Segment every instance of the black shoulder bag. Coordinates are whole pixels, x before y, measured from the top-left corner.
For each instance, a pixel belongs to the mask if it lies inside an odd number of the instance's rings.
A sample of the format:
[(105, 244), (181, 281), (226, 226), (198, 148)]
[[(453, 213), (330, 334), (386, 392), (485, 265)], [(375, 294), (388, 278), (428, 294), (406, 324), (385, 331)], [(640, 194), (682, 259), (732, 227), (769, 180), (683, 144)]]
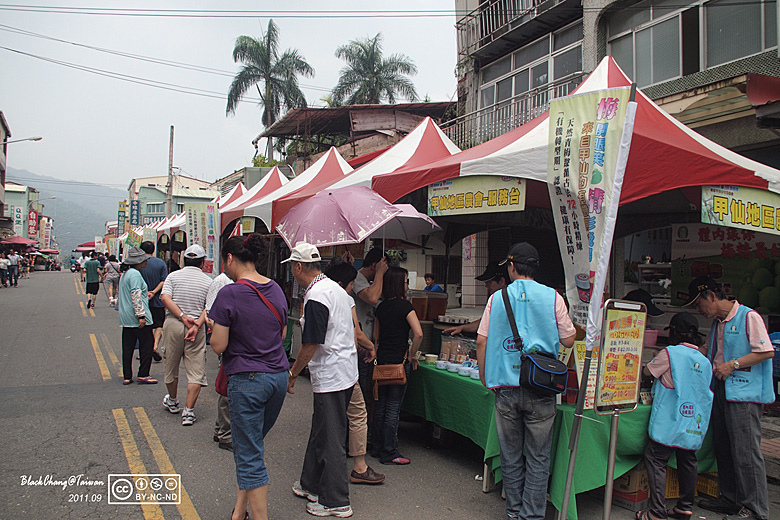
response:
[(520, 385), (542, 396), (549, 396), (565, 392), (568, 373), (568, 366), (546, 353), (539, 352), (533, 353), (527, 353), (523, 352), (525, 346), (522, 339), (519, 335), (507, 288), (503, 288), (501, 292), (508, 318), (514, 337), (515, 346), (521, 353), (521, 364)]

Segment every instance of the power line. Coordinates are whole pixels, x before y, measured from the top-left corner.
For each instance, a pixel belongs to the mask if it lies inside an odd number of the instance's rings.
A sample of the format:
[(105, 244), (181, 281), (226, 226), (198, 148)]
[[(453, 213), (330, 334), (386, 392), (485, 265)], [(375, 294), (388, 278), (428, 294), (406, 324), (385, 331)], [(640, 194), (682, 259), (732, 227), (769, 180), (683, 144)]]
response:
[[(86, 72), (127, 82), (139, 84), (155, 88), (182, 93), (223, 100), (227, 100), (227, 96), (215, 91), (213, 91), (163, 82), (146, 78), (104, 70), (46, 57), (3, 46), (0, 46), (1, 49), (43, 61)], [(245, 98), (238, 100), (241, 102), (251, 102), (255, 103), (260, 102), (260, 98)]]
[[(235, 77), (235, 72), (170, 60), (99, 47), (89, 45), (50, 36), (3, 24), (0, 24), (0, 30), (21, 35), (39, 38), (75, 46), (131, 59), (188, 70), (226, 77)], [(301, 87), (312, 90), (316, 90), (326, 92), (331, 92), (331, 89), (317, 86), (298, 83)], [(253, 100), (256, 102), (260, 100)]]
[(127, 184), (102, 184), (83, 181), (70, 181), (54, 179), (50, 180), (31, 179), (27, 179), (10, 175), (7, 175), (7, 180), (14, 182), (41, 184), (61, 184), (83, 186), (89, 187), (94, 186), (94, 187), (117, 188), (126, 188)]

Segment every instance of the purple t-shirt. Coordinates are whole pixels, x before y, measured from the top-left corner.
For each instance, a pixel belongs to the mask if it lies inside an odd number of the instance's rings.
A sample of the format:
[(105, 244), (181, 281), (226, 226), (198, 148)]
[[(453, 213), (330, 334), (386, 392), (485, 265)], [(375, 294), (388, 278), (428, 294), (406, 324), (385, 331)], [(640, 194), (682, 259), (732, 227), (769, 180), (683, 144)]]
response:
[[(220, 290), (208, 315), (215, 323), (230, 328), (228, 346), (223, 354), (222, 361), (226, 375), (247, 372), (277, 373), (289, 370), (289, 363), (282, 344), (281, 325), (279, 321), (263, 302), (254, 290), (239, 283), (227, 285)], [(288, 309), (286, 299), (282, 290), (276, 282), (272, 281), (265, 284), (260, 284), (247, 280), (260, 290), (280, 314), (282, 319), (286, 321)]]

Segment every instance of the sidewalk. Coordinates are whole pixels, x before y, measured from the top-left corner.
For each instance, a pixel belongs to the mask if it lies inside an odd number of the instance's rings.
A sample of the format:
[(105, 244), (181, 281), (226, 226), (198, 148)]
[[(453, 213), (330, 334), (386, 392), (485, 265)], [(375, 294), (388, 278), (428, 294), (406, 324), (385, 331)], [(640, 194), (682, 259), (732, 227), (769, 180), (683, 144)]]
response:
[(768, 480), (776, 484), (780, 484), (780, 417), (772, 417), (766, 416), (761, 418), (762, 428), (762, 434), (761, 451), (764, 456)]

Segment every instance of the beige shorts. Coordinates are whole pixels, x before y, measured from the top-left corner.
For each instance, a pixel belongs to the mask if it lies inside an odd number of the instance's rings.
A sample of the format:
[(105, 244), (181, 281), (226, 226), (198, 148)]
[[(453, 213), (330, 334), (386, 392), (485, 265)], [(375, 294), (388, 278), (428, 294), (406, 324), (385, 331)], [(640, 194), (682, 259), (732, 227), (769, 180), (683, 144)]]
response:
[(187, 377), (188, 384), (198, 384), (202, 386), (207, 386), (205, 367), (206, 355), (206, 338), (205, 327), (201, 327), (194, 342), (185, 341), (186, 329), (184, 324), (178, 319), (166, 319), (163, 325), (163, 333), (162, 340), (164, 348), (164, 358), (165, 362), (164, 379), (166, 384), (171, 383), (179, 377), (180, 367), (182, 360)]

